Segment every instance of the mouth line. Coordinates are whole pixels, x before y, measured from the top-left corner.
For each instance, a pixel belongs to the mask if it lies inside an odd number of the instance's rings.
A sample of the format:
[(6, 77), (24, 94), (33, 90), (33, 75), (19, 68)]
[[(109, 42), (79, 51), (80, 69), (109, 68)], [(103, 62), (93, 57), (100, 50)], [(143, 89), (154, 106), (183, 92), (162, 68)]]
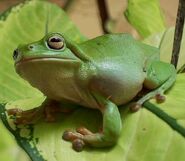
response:
[(15, 65), (17, 65), (28, 62), (32, 62), (41, 60), (45, 61), (52, 60), (56, 60), (71, 61), (78, 61), (78, 60), (70, 58), (55, 57), (40, 57), (36, 58), (24, 58), (15, 63)]

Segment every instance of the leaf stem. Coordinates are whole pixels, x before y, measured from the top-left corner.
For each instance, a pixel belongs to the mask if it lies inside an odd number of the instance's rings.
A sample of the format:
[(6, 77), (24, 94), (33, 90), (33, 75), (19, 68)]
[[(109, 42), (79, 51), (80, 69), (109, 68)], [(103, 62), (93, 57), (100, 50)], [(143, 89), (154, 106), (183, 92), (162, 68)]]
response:
[(108, 33), (109, 33), (109, 32), (106, 27), (106, 24), (109, 19), (109, 15), (107, 7), (106, 2), (105, 0), (97, 0), (98, 7), (101, 20), (102, 29), (105, 34)]
[(184, 137), (185, 137), (185, 128), (179, 124), (177, 120), (169, 115), (165, 112), (155, 105), (151, 103), (148, 101), (144, 103), (144, 107), (148, 110), (150, 111), (165, 122), (174, 130), (180, 134)]
[(70, 7), (73, 2), (73, 0), (67, 0), (63, 8), (66, 12)]
[(176, 68), (177, 66), (179, 56), (179, 54), (181, 43), (183, 33), (183, 29), (185, 17), (185, 0), (179, 0), (179, 4), (177, 13), (176, 24), (174, 37), (173, 48), (171, 62)]

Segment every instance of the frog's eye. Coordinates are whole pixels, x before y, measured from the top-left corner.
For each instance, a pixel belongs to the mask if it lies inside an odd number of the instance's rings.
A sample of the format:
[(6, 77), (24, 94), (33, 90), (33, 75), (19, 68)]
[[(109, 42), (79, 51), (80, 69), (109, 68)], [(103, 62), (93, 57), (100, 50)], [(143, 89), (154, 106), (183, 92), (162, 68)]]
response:
[(53, 49), (58, 50), (62, 49), (64, 46), (64, 39), (61, 37), (57, 36), (53, 36), (49, 38), (47, 42), (47, 43), (49, 47), (49, 48)]

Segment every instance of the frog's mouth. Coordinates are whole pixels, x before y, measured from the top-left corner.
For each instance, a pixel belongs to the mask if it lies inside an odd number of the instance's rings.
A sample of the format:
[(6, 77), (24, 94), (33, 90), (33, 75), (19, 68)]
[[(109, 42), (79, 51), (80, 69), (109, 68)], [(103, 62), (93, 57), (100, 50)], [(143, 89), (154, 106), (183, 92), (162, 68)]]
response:
[(20, 60), (16, 62), (15, 61), (15, 66), (18, 66), (25, 63), (33, 62), (37, 62), (44, 61), (42, 62), (47, 61), (56, 61), (67, 62), (65, 61), (71, 62), (75, 62), (73, 61), (78, 62), (78, 61), (79, 60), (70, 58), (62, 57), (31, 57), (29, 58), (23, 58)]

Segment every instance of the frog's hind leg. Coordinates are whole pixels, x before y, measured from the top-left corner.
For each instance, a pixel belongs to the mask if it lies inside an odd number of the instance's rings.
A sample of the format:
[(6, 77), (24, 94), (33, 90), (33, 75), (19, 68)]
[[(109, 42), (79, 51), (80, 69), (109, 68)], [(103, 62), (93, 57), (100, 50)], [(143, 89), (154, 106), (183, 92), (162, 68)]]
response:
[(144, 86), (146, 89), (153, 90), (151, 91), (141, 98), (135, 103), (130, 106), (131, 111), (137, 111), (141, 107), (144, 102), (152, 98), (155, 98), (158, 103), (164, 102), (165, 100), (164, 92), (170, 88), (174, 83), (176, 79), (176, 71), (173, 65), (159, 61), (153, 61), (146, 69), (146, 78), (144, 82)]

